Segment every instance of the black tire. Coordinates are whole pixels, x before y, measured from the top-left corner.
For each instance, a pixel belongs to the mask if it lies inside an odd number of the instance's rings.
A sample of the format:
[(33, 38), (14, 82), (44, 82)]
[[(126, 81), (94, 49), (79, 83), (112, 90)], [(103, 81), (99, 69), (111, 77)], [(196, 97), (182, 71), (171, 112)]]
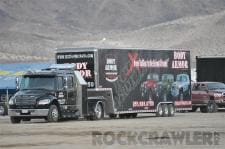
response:
[(193, 106), (192, 105), (192, 110), (188, 111), (191, 112), (196, 112), (198, 108), (199, 107)]
[(47, 118), (48, 123), (49, 122), (58, 122), (59, 120), (59, 111), (57, 106), (53, 104), (53, 105), (50, 106)]
[(218, 107), (214, 100), (209, 100), (208, 105), (207, 103), (207, 108), (206, 108), (208, 113), (212, 113), (217, 112), (218, 108)]
[(175, 114), (175, 109), (173, 104), (169, 104), (168, 107), (168, 115), (169, 117), (173, 117)]
[(163, 104), (162, 106), (163, 112), (162, 116), (165, 117), (167, 117), (169, 112), (168, 107), (168, 105), (167, 104)]
[(21, 118), (19, 117), (10, 117), (10, 120), (12, 124), (16, 124), (21, 122)]
[(157, 117), (161, 117), (163, 114), (162, 104), (159, 104), (158, 109), (157, 107), (156, 115)]

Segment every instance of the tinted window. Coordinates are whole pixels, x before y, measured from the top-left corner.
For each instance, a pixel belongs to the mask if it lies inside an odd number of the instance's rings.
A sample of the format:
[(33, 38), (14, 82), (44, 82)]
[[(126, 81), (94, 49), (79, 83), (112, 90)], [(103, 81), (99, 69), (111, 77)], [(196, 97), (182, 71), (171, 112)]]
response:
[(63, 77), (58, 77), (58, 85), (57, 83), (58, 86), (59, 91), (61, 89), (63, 89)]
[(207, 84), (209, 90), (214, 90), (221, 89), (225, 89), (225, 84), (223, 83), (211, 83)]
[(68, 88), (73, 88), (73, 83), (74, 85), (73, 81), (73, 78), (74, 77), (70, 76), (68, 78)]

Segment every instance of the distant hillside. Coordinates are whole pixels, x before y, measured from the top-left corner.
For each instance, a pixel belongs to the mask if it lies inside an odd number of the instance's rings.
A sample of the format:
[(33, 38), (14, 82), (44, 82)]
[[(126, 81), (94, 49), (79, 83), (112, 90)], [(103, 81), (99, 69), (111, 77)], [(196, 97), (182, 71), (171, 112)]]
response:
[(54, 58), (54, 49), (58, 47), (89, 46), (120, 47), (139, 47), (159, 49), (165, 48), (192, 49), (193, 60), (196, 55), (217, 55), (225, 51), (225, 0), (0, 0), (0, 62), (42, 61)]

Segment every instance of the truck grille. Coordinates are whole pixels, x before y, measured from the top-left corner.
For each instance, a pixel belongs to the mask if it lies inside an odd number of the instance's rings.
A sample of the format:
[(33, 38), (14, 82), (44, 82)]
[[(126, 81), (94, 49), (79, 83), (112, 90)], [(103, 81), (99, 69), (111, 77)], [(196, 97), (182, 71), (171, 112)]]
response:
[(20, 106), (35, 105), (36, 104), (36, 100), (34, 96), (20, 96), (16, 97), (15, 104), (16, 102), (16, 105)]

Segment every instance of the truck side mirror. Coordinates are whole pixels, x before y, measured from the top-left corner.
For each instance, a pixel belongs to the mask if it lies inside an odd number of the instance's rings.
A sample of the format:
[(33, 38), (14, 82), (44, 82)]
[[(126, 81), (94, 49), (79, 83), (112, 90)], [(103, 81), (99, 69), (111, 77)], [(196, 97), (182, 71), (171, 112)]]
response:
[(17, 76), (15, 81), (16, 83), (16, 90), (19, 90), (19, 78)]
[(67, 82), (68, 78), (66, 77), (64, 77), (63, 80), (63, 84), (65, 91), (68, 87)]

